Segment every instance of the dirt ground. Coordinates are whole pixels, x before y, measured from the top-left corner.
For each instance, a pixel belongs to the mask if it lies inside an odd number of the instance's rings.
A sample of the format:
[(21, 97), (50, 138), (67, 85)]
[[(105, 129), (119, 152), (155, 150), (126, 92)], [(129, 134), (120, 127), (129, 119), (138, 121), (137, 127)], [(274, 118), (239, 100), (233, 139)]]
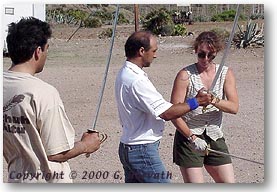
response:
[[(66, 41), (76, 28), (59, 27), (53, 26), (53, 37), (50, 42), (50, 48), (47, 62), (43, 72), (36, 76), (55, 86), (59, 91), (67, 113), (76, 131), (76, 139), (78, 140), (86, 129), (91, 127), (94, 120), (101, 86), (104, 74), (110, 47), (110, 39), (100, 39), (96, 36), (104, 29), (80, 29), (70, 41)], [(248, 159), (264, 163), (264, 48), (233, 49), (229, 53), (225, 63), (235, 71), (240, 102), (240, 108), (237, 115), (224, 114), (224, 133), (231, 154), (244, 157)], [(104, 94), (97, 122), (96, 129), (107, 134), (108, 138), (98, 151), (93, 154), (88, 158), (82, 155), (70, 160), (71, 169), (77, 173), (74, 183), (124, 183), (124, 173), (117, 152), (121, 132), (114, 95), (114, 86), (115, 76), (125, 60), (124, 53), (124, 44), (127, 38), (134, 30), (134, 26), (117, 26), (116, 36)], [(230, 31), (233, 23), (196, 23), (187, 26), (188, 30), (193, 32), (195, 36), (181, 37), (160, 37), (158, 55), (150, 67), (145, 69), (150, 79), (165, 99), (169, 100), (173, 82), (177, 72), (185, 66), (197, 60), (191, 48), (191, 43), (199, 32), (217, 27), (223, 27)], [(172, 183), (182, 183), (182, 177), (178, 167), (172, 161), (172, 148), (175, 128), (171, 122), (166, 122), (166, 126), (160, 147), (160, 155), (172, 177)], [(237, 183), (263, 183), (265, 174), (263, 165), (258, 164), (239, 159), (233, 158), (234, 171)], [(4, 58), (4, 71), (10, 66), (9, 58)], [(4, 182), (7, 182), (7, 166), (4, 161)], [(205, 178), (208, 183), (214, 182), (205, 171)], [(220, 63), (223, 53), (216, 57), (215, 62)]]

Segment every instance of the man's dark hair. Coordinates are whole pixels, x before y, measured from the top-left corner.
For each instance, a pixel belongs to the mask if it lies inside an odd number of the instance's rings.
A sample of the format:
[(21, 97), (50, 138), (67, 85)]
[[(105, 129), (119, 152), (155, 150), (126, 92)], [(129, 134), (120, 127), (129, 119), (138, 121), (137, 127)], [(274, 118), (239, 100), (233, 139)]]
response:
[(128, 58), (134, 58), (137, 54), (140, 48), (142, 47), (147, 51), (151, 48), (150, 45), (150, 39), (153, 34), (149, 31), (141, 31), (137, 32), (134, 32), (127, 40), (125, 44), (125, 56)]
[(6, 40), (9, 54), (12, 61), (14, 65), (25, 62), (32, 58), (32, 56), (36, 48), (40, 46), (44, 52), (44, 48), (48, 40), (51, 36), (52, 32), (49, 24), (33, 17), (25, 17), (27, 18), (23, 18), (17, 23), (11, 23), (8, 28), (8, 34)]

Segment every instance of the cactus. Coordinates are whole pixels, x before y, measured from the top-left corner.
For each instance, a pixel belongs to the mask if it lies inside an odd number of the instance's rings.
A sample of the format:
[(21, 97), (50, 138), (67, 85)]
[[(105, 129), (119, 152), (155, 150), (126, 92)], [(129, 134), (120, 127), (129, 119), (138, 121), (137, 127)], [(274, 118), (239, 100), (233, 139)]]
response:
[(238, 34), (237, 32), (235, 39), (234, 37), (234, 41), (237, 47), (240, 48), (245, 48), (249, 46), (257, 45), (260, 46), (264, 46), (264, 41), (263, 24), (259, 30), (259, 28), (258, 23), (253, 23), (251, 19), (250, 19), (246, 26), (246, 30), (244, 32), (242, 28), (238, 24), (239, 32)]

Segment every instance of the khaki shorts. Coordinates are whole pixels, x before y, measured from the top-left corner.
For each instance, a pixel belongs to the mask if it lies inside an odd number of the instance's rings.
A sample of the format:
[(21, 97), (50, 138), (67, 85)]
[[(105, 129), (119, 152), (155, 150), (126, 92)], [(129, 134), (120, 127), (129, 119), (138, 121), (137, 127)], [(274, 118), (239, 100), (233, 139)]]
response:
[[(210, 151), (208, 155), (204, 154), (191, 149), (189, 146), (189, 142), (180, 132), (176, 130), (174, 141), (173, 154), (173, 162), (182, 167), (188, 168), (193, 167), (203, 167), (203, 164), (207, 165), (216, 166), (221, 165), (228, 164), (232, 163), (230, 156), (217, 154)], [(206, 135), (206, 131), (201, 135), (196, 135), (207, 142), (210, 146), (210, 148), (219, 151), (227, 153), (229, 153), (228, 148), (223, 137), (218, 139), (216, 140), (218, 141), (213, 141), (211, 138)]]

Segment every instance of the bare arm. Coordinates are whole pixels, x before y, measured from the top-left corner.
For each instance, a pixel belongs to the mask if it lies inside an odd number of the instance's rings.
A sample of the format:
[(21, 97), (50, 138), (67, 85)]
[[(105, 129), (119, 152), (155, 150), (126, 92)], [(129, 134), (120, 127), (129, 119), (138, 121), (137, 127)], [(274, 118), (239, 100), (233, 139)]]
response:
[(166, 121), (167, 121), (178, 118), (184, 114), (190, 111), (190, 107), (189, 106), (187, 103), (179, 103), (172, 105), (170, 108), (160, 115), (160, 117)]
[(74, 147), (71, 149), (67, 151), (62, 152), (58, 154), (48, 156), (48, 160), (50, 161), (63, 162), (75, 157), (81, 154), (88, 153), (92, 153), (99, 149), (100, 147), (100, 142), (99, 138), (98, 133), (84, 133), (80, 141), (74, 143)]
[[(183, 119), (179, 117), (190, 111), (190, 108), (188, 104), (184, 102), (186, 98), (186, 96), (187, 88), (189, 84), (189, 77), (186, 71), (182, 70), (177, 74), (177, 75), (175, 79), (171, 95), (171, 103), (173, 104), (171, 108), (170, 108), (166, 111), (160, 116), (162, 118), (167, 117), (167, 119), (171, 120), (174, 125), (181, 134), (188, 138), (188, 137), (192, 135), (192, 134), (189, 128)], [(197, 101), (198, 101), (199, 105), (207, 105), (211, 100), (211, 96), (210, 94), (202, 93), (202, 91), (199, 91), (196, 97)]]
[[(184, 114), (190, 111), (190, 108), (188, 104), (183, 102), (185, 101), (183, 96), (184, 96), (182, 91), (181, 90), (185, 88), (185, 87), (188, 82), (188, 76), (187, 72), (183, 71), (180, 71), (177, 75), (175, 79), (172, 91), (171, 102), (174, 105), (171, 107), (166, 111), (159, 116), (165, 120), (170, 120), (175, 119), (180, 117)], [(179, 98), (181, 99), (175, 99), (175, 97)]]
[[(177, 75), (176, 79), (175, 79), (173, 88), (172, 93), (171, 103), (173, 104), (170, 108), (160, 115), (160, 117), (167, 121), (170, 120), (175, 119), (180, 117), (191, 110), (189, 105), (185, 102), (186, 92), (186, 91), (188, 84), (188, 75), (186, 71), (180, 71)], [(198, 104), (203, 106), (204, 105), (208, 105), (211, 100), (211, 95), (206, 93), (201, 92), (204, 91), (201, 89), (198, 93), (195, 98), (196, 98)]]
[[(191, 110), (189, 105), (185, 102), (187, 86), (188, 86), (188, 79), (189, 79), (188, 75), (186, 71), (181, 70), (177, 75), (174, 82), (173, 91), (172, 89), (171, 103), (173, 104), (170, 108), (159, 116), (165, 120), (170, 120), (175, 119), (180, 117)], [(211, 95), (203, 92), (204, 89), (201, 89), (196, 96), (197, 103), (202, 106), (208, 105), (210, 103), (211, 99)]]
[(224, 91), (226, 95), (227, 100), (221, 100), (217, 103), (213, 104), (214, 106), (223, 111), (229, 113), (236, 114), (238, 111), (239, 107), (238, 92), (237, 94), (236, 82), (235, 77), (233, 71), (229, 68), (227, 72), (226, 77), (224, 84)]
[[(187, 72), (183, 70), (181, 70), (177, 75), (175, 79), (171, 95), (171, 103), (175, 105), (175, 104), (184, 102), (186, 97), (187, 88), (189, 84), (189, 76)], [(192, 134), (189, 128), (183, 119), (179, 117), (180, 118), (172, 119), (171, 121), (177, 129), (179, 131), (187, 138)], [(186, 111), (189, 112), (190, 110)]]

